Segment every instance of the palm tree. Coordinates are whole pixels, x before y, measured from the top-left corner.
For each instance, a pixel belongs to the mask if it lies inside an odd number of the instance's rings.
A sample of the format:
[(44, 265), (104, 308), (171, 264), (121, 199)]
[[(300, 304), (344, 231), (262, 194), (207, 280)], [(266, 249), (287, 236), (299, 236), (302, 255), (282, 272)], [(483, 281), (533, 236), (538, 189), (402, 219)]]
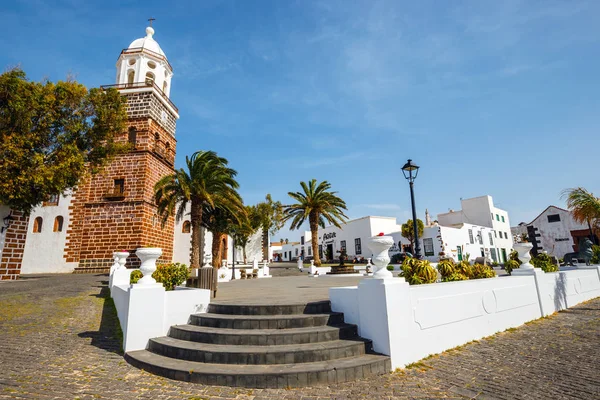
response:
[(257, 231), (260, 226), (259, 222), (256, 217), (256, 206), (245, 206), (245, 215), (240, 215), (240, 219), (238, 223), (231, 226), (229, 234), (234, 241), (236, 247), (241, 247), (243, 251), (243, 259), (245, 265), (247, 263), (246, 246), (251, 236)]
[(341, 229), (340, 223), (344, 223), (348, 219), (342, 210), (347, 210), (345, 202), (333, 192), (328, 190), (332, 187), (326, 180), (317, 185), (316, 179), (312, 179), (307, 185), (304, 181), (300, 182), (304, 193), (300, 192), (290, 192), (287, 194), (298, 203), (286, 206), (284, 212), (284, 221), (292, 220), (290, 230), (299, 229), (302, 224), (308, 219), (311, 232), (311, 238), (312, 250), (314, 257), (314, 264), (320, 267), (321, 263), (318, 250), (318, 226), (324, 228), (326, 221)]
[(594, 243), (595, 241), (593, 230), (600, 230), (600, 198), (597, 197), (592, 193), (583, 188), (579, 187), (575, 188), (566, 189), (562, 191), (562, 198), (566, 198), (567, 205), (574, 219), (578, 222), (587, 224), (590, 230), (590, 235)]
[(240, 197), (236, 190), (239, 186), (235, 178), (237, 172), (227, 166), (228, 162), (225, 158), (219, 157), (214, 151), (199, 151), (186, 158), (187, 170), (181, 168), (173, 174), (165, 176), (158, 181), (155, 186), (155, 200), (158, 207), (158, 214), (162, 217), (163, 225), (173, 214), (178, 222), (183, 219), (186, 208), (190, 204), (190, 221), (192, 229), (192, 243), (191, 268), (200, 268), (201, 236), (202, 214), (204, 208), (218, 206), (217, 200), (224, 202), (235, 201)]
[(226, 237), (234, 232), (236, 227), (242, 224), (247, 217), (241, 198), (239, 197), (227, 200), (218, 198), (215, 202), (215, 207), (208, 205), (203, 209), (202, 220), (202, 224), (206, 229), (212, 233), (212, 264), (214, 268), (220, 268), (224, 250), (223, 241)]

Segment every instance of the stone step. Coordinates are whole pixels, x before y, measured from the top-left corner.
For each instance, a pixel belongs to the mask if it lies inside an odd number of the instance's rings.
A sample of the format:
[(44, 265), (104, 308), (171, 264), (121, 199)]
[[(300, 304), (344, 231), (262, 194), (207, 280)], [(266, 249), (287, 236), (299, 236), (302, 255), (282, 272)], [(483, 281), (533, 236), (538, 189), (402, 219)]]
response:
[(156, 354), (146, 350), (132, 351), (125, 354), (125, 359), (131, 364), (152, 373), (172, 379), (210, 385), (231, 386), (257, 388), (289, 388), (343, 383), (389, 372), (391, 368), (390, 357), (372, 354), (326, 361), (295, 364), (245, 365), (202, 363), (172, 358)]
[(326, 314), (295, 314), (273, 315), (242, 315), (220, 314), (208, 313), (191, 315), (190, 320), (191, 324), (200, 326), (231, 329), (283, 329), (330, 325), (342, 324), (344, 322), (343, 313), (333, 312)]
[(207, 312), (211, 313), (218, 314), (243, 315), (279, 315), (302, 314), (322, 314), (331, 313), (331, 306), (330, 301), (320, 301), (311, 303), (280, 305), (248, 305), (226, 304), (213, 303), (209, 304)]
[(285, 345), (323, 342), (344, 339), (349, 339), (357, 337), (357, 329), (356, 325), (346, 324), (284, 329), (229, 329), (208, 327), (186, 324), (188, 325), (175, 325), (170, 328), (168, 336), (177, 339), (205, 343), (232, 345), (241, 345), (262, 346)]
[(150, 340), (147, 349), (154, 353), (168, 357), (197, 362), (220, 364), (253, 364), (257, 365), (266, 364), (288, 364), (327, 361), (343, 358), (359, 356), (372, 352), (372, 341), (356, 338), (352, 340), (337, 340), (324, 342), (271, 346), (225, 345), (200, 343), (176, 339), (171, 337), (158, 337)]

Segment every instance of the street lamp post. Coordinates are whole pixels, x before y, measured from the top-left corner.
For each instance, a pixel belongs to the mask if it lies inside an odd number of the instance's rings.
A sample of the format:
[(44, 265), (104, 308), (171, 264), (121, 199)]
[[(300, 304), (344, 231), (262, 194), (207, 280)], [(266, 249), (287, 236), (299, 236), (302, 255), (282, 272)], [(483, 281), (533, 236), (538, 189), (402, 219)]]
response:
[(418, 174), (419, 166), (413, 163), (411, 159), (408, 159), (407, 163), (402, 167), (402, 169), (404, 176), (409, 182), (411, 196), (411, 200), (413, 221), (414, 238), (415, 246), (415, 258), (420, 259), (421, 257), (421, 250), (419, 242), (418, 233), (418, 228), (416, 212), (415, 204), (414, 191), (414, 181)]

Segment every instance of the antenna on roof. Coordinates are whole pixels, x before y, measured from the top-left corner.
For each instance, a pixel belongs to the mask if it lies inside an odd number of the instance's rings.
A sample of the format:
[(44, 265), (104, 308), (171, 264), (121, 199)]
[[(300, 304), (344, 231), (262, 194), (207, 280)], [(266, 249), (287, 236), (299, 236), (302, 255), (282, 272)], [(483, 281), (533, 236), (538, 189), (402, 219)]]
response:
[(151, 18), (148, 19), (150, 27), (151, 25), (152, 27), (152, 22), (156, 20), (156, 19), (151, 17)]

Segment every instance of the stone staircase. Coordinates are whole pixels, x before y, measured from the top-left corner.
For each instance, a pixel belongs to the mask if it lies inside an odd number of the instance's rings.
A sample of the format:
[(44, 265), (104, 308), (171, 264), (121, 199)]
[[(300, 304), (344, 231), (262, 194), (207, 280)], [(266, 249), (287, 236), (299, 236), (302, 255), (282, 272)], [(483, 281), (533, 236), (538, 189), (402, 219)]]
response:
[(372, 341), (358, 337), (356, 325), (346, 324), (342, 313), (331, 312), (330, 301), (291, 305), (243, 305), (209, 304), (208, 313), (191, 315), (190, 324), (171, 326), (168, 336), (151, 339), (146, 350), (129, 352), (125, 356), (126, 360), (133, 365), (152, 373), (173, 379), (211, 385), (257, 388), (288, 388), (341, 383), (389, 372), (391, 368), (389, 357), (372, 352)]

